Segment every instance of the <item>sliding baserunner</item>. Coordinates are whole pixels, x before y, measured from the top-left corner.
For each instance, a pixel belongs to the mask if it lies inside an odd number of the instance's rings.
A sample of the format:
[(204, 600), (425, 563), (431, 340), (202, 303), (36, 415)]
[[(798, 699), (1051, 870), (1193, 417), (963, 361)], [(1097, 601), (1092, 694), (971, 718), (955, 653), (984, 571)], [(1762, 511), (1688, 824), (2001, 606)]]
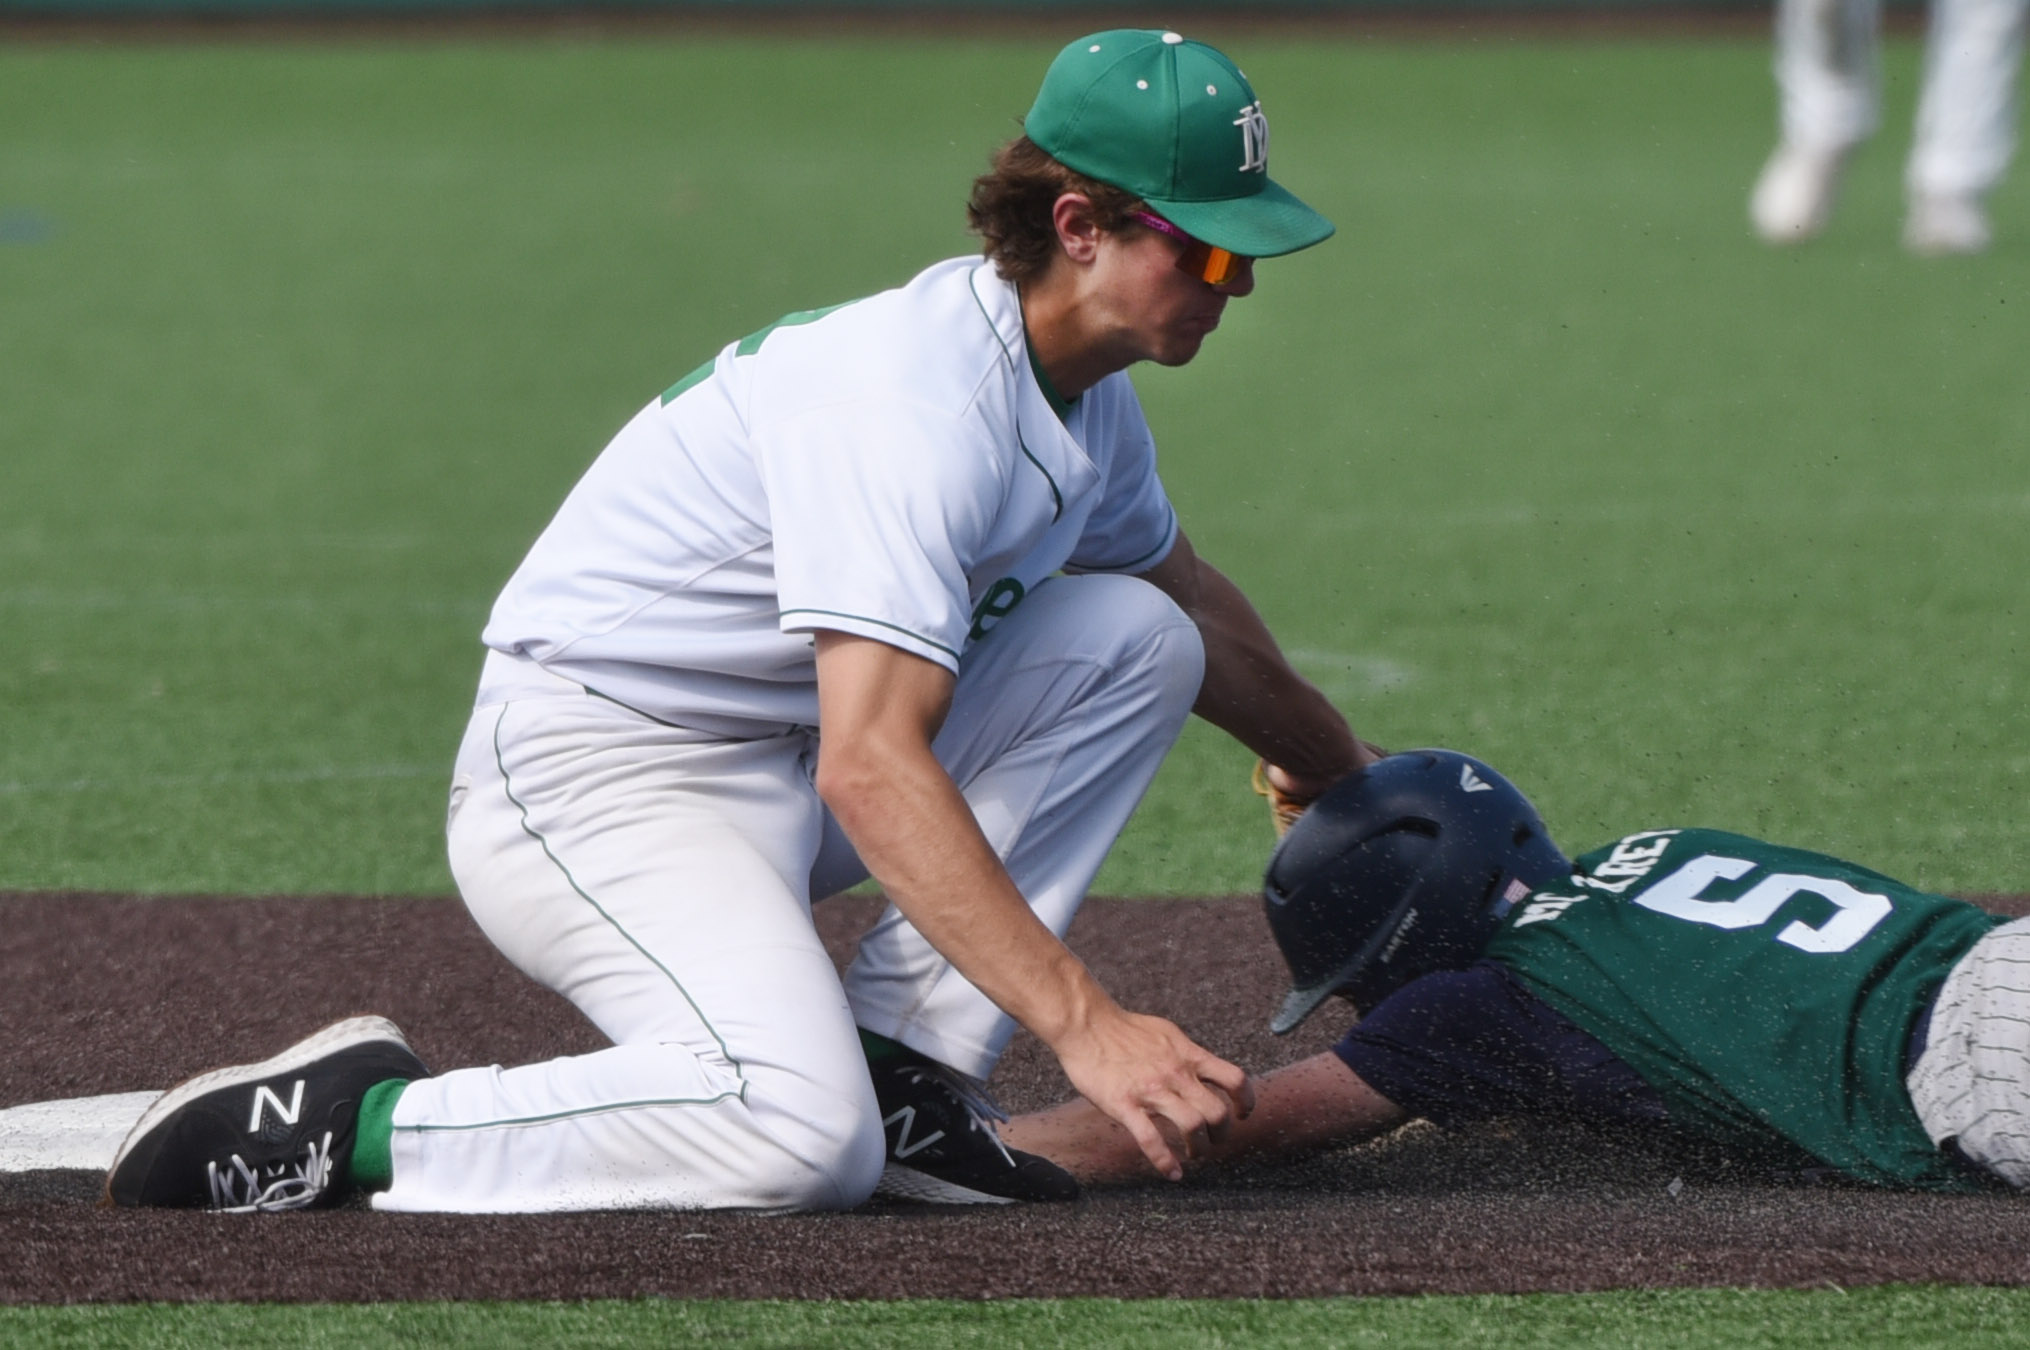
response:
[[(1485, 764), (1452, 752), (1416, 751), (1386, 758), (1321, 796), (1279, 845), (1267, 874), (1267, 918), (1295, 981), (1271, 1027), (1284, 1033), (1335, 995), (1360, 1015), (1333, 1049), (1258, 1078), (1255, 1109), (1206, 1151), (1210, 1161), (1360, 1141), (1419, 1117), (1445, 1125), (1505, 1116), (1620, 1122), (1675, 1130), (1787, 1168), (1832, 1168), (1864, 1182), (1943, 1190), (2030, 1183), (2030, 920), (2011, 921), (1831, 857), (1710, 829), (1643, 829), (1567, 863), (1526, 798)], [(1084, 1104), (1074, 1103), (1011, 1123), (1010, 1144), (1047, 1156), (1090, 1183), (1148, 1175), (1124, 1133)]]

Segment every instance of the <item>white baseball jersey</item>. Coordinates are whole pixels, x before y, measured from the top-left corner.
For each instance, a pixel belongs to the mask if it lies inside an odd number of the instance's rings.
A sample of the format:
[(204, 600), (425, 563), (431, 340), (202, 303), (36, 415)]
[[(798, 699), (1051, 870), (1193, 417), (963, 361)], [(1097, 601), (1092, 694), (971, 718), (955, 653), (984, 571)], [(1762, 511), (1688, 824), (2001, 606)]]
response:
[(812, 629), (839, 630), (881, 640), (957, 671), (959, 656), (1041, 580), (1069, 564), (1086, 571), (1142, 571), (1162, 560), (1177, 538), (1177, 520), (1156, 473), (1153, 439), (1125, 372), (1103, 379), (1063, 412), (1040, 382), (1027, 348), (1017, 289), (976, 256), (934, 264), (903, 287), (827, 310), (799, 313), (728, 347), (631, 419), (589, 468), (501, 594), (482, 639), (659, 720), (727, 736), (765, 735), (818, 721)]

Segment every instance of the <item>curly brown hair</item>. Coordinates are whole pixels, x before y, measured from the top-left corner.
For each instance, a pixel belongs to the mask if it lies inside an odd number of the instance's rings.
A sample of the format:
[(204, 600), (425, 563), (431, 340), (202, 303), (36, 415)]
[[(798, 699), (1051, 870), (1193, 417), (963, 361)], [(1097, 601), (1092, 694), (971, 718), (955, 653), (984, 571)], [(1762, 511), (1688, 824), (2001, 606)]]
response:
[(1036, 280), (1046, 271), (1059, 248), (1052, 213), (1055, 200), (1067, 193), (1079, 193), (1091, 200), (1095, 224), (1109, 232), (1131, 225), (1129, 213), (1140, 205), (1138, 197), (1078, 173), (1049, 155), (1025, 135), (1008, 142), (995, 152), (989, 172), (975, 179), (967, 208), (968, 226), (983, 237), (983, 250), (1003, 279), (1018, 283)]

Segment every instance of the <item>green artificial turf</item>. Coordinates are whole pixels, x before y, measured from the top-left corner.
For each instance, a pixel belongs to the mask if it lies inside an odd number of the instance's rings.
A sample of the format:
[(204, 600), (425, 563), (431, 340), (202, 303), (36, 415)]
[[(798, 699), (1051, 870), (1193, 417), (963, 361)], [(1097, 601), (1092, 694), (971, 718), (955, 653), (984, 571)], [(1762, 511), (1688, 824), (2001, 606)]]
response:
[[(660, 38), (603, 41), (0, 47), (0, 799), (0, 888), (443, 893), (440, 811), (491, 598), (581, 468), (626, 416), (724, 342), (784, 314), (899, 282), (925, 261), (969, 248), (958, 206), (989, 146), (1012, 130), (1055, 43), (1022, 40)], [(1213, 33), (1241, 57), (1270, 111), (1276, 175), (1339, 221), (1334, 241), (1271, 263), (1193, 367), (1138, 376), (1187, 530), (1254, 595), (1301, 664), (1382, 744), (1449, 744), (1481, 753), (1531, 790), (1568, 847), (1667, 822), (1736, 827), (1846, 854), (1934, 889), (2019, 890), (2030, 884), (2022, 584), (2029, 517), (2030, 190), (1998, 194), (1999, 246), (1978, 260), (1916, 261), (1894, 245), (1914, 51), (1891, 46), (1888, 132), (1860, 158), (1831, 235), (1804, 250), (1766, 250), (1745, 230), (1744, 195), (1772, 135), (1768, 53), (1761, 42), (1407, 44), (1247, 34)], [(1109, 893), (1221, 893), (1253, 888), (1268, 838), (1237, 747), (1194, 729), (1099, 881)]]
[(627, 1302), (342, 1306), (152, 1305), (0, 1310), (0, 1333), (13, 1346), (349, 1346), (365, 1344), (427, 1344), (437, 1346), (630, 1346), (727, 1342), (753, 1347), (976, 1346), (1242, 1347), (1248, 1350), (1317, 1346), (1500, 1347), (1504, 1350), (1663, 1350), (1756, 1350), (1810, 1347), (1954, 1346), (1956, 1350), (1995, 1350), (2020, 1345), (2030, 1290), (1889, 1287), (1842, 1291), (1637, 1291), (1612, 1294), (1253, 1301), (751, 1302)]

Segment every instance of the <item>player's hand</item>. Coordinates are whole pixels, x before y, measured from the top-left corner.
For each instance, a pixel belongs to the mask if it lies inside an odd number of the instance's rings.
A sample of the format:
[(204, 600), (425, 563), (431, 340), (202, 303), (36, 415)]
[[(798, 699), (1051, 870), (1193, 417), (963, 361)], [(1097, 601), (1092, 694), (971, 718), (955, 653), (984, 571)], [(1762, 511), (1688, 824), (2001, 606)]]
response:
[(1287, 834), (1318, 794), (1299, 785), (1292, 775), (1261, 760), (1256, 760), (1251, 779), (1251, 786), (1255, 793), (1265, 799), (1270, 809), (1272, 826), (1278, 840)]
[(1254, 1086), (1245, 1071), (1201, 1048), (1170, 1021), (1112, 1008), (1052, 1045), (1075, 1090), (1128, 1131), (1153, 1168), (1171, 1181), (1182, 1179), (1184, 1159), (1203, 1156), (1233, 1122), (1254, 1110)]
[(1281, 839), (1315, 800), (1343, 778), (1386, 756), (1387, 752), (1365, 741), (1356, 740), (1355, 745), (1356, 761), (1343, 773), (1309, 777), (1258, 759), (1252, 775), (1252, 786), (1255, 792), (1267, 800), (1276, 837)]

